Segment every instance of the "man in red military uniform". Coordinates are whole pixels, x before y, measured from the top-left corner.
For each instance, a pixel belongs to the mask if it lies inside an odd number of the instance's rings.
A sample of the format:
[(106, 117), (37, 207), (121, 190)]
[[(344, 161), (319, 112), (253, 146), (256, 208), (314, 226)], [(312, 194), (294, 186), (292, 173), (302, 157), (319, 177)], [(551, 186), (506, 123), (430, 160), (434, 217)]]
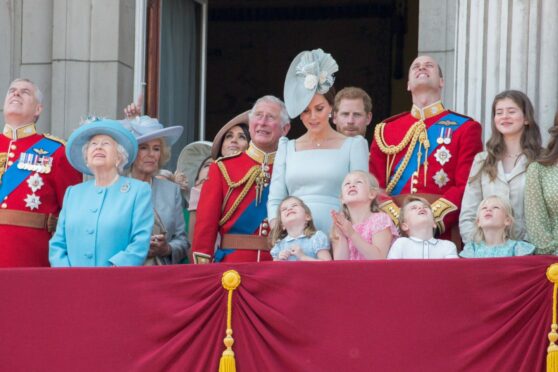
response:
[(2, 239), (0, 245), (0, 267), (20, 267), (49, 266), (48, 254), (49, 240), (56, 227), (57, 217), (61, 207), (66, 188), (81, 181), (83, 177), (67, 161), (63, 143), (54, 137), (36, 133), (35, 124), (42, 110), (42, 94), (33, 82), (26, 79), (16, 79), (11, 83), (3, 105), (5, 123), (3, 132), (0, 136), (0, 235)]
[[(248, 151), (220, 159), (210, 166), (208, 177), (203, 186), (198, 206), (193, 241), (193, 255), (195, 263), (224, 262), (249, 262), (271, 260), (267, 239), (270, 229), (267, 219), (267, 197), (274, 159), (280, 137), (286, 135), (290, 128), (287, 112), (283, 102), (274, 96), (265, 96), (257, 100), (249, 115), (249, 127), (251, 142)], [(219, 247), (215, 249), (218, 232), (222, 238)]]
[[(432, 207), (441, 237), (449, 239), (451, 227), (458, 222), (460, 206), (474, 156), (482, 150), (482, 130), (479, 123), (470, 118), (445, 109), (441, 102), (441, 94), (444, 83), (441, 69), (435, 60), (428, 56), (418, 56), (409, 69), (408, 90), (412, 93), (413, 106), (411, 111), (394, 116), (376, 126), (370, 152), (369, 166), (370, 172), (378, 178), (381, 187), (385, 188), (389, 196), (409, 194), (431, 194)], [(396, 221), (400, 210), (391, 199), (382, 204), (382, 208)]]

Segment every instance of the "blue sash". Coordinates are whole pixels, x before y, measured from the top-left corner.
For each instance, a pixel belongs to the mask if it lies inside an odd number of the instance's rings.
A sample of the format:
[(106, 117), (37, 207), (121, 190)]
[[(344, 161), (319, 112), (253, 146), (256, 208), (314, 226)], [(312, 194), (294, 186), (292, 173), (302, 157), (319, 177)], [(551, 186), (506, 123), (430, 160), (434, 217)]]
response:
[[(32, 171), (18, 168), (19, 159), (17, 159), (7, 170), (2, 177), (2, 182), (0, 185), (0, 200), (3, 200), (7, 196), (29, 177)], [(40, 149), (45, 151), (44, 154), (53, 154), (62, 144), (47, 138), (43, 138), (28, 148), (24, 153), (32, 153), (34, 149)]]
[[(456, 123), (450, 126), (454, 134), (461, 125), (469, 120), (468, 118), (453, 113), (449, 113), (441, 118), (427, 129), (428, 139), (430, 143), (430, 147), (426, 156), (427, 158), (441, 145), (436, 142), (442, 128), (448, 128), (449, 126), (440, 123), (450, 121)], [(408, 163), (400, 178), (392, 190), (390, 195), (399, 195), (411, 177), (415, 170), (415, 165), (417, 161), (419, 146), (416, 145)], [(404, 157), (403, 157), (396, 166), (395, 171), (400, 167)], [(423, 150), (423, 157), (424, 155), (424, 148)]]
[[(267, 203), (269, 191), (269, 187), (264, 187), (262, 192), (261, 201), (256, 206), (256, 200), (254, 199), (241, 214), (227, 233), (236, 234), (252, 235), (262, 222), (267, 216)], [(221, 247), (216, 250), (214, 257), (214, 262), (219, 262), (223, 260), (226, 255), (233, 253), (236, 249), (228, 249), (225, 247)]]

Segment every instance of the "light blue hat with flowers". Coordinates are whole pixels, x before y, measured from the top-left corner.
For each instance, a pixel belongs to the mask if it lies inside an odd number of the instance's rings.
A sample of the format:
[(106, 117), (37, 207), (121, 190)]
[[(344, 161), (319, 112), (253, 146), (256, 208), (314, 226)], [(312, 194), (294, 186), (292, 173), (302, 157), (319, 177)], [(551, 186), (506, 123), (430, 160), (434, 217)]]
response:
[(129, 129), (136, 138), (139, 144), (145, 143), (155, 139), (163, 138), (165, 141), (167, 146), (172, 146), (180, 137), (184, 129), (182, 126), (177, 126), (165, 127), (155, 118), (143, 115), (145, 116), (138, 116), (132, 119), (122, 120), (122, 124), (128, 129)]
[(128, 161), (123, 168), (128, 168), (133, 162), (137, 156), (138, 143), (132, 133), (122, 125), (119, 121), (95, 117), (89, 118), (82, 122), (81, 126), (74, 131), (69, 138), (66, 147), (66, 156), (72, 166), (80, 172), (85, 174), (92, 175), (91, 171), (86, 165), (82, 150), (83, 146), (93, 137), (102, 134), (107, 135), (114, 139), (118, 144), (122, 145), (128, 154)]
[(291, 63), (286, 76), (284, 88), (284, 98), (288, 114), (292, 118), (299, 116), (306, 108), (316, 93), (321, 94), (326, 94), (333, 85), (335, 79), (333, 75), (339, 69), (337, 63), (329, 53), (325, 53), (322, 49), (317, 49), (310, 51), (304, 51), (297, 55)]

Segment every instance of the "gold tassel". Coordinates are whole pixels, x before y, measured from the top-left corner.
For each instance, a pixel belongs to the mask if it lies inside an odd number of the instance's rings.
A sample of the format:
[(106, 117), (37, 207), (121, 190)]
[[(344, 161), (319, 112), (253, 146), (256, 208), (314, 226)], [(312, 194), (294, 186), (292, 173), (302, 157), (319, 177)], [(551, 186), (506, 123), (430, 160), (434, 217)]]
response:
[(558, 372), (558, 347), (555, 342), (558, 340), (558, 335), (557, 331), (558, 327), (557, 320), (557, 300), (558, 278), (558, 264), (553, 264), (548, 267), (546, 274), (548, 280), (552, 282), (554, 286), (553, 291), (552, 323), (551, 327), (551, 331), (548, 336), (550, 343), (547, 349), (547, 372)]
[(234, 355), (232, 348), (234, 341), (231, 334), (233, 333), (231, 325), (232, 313), (232, 296), (233, 292), (240, 284), (241, 278), (238, 272), (234, 270), (229, 270), (224, 273), (222, 277), (222, 285), (225, 290), (228, 290), (227, 313), (227, 323), (226, 336), (223, 341), (227, 349), (222, 354), (219, 365), (219, 372), (236, 372), (236, 367)]

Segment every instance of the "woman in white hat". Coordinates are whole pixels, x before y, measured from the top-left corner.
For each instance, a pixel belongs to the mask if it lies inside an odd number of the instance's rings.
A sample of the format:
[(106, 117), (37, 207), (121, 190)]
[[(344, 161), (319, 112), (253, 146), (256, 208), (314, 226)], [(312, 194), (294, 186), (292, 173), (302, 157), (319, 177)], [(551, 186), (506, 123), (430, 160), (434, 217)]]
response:
[(347, 137), (334, 130), (330, 124), (335, 94), (333, 87), (334, 78), (332, 74), (338, 71), (338, 65), (331, 56), (320, 49), (310, 51), (305, 51), (296, 56), (290, 66), (286, 76), (284, 91), (285, 102), (289, 116), (293, 118), (299, 116), (306, 129), (306, 133), (294, 140), (289, 140), (285, 137), (281, 138), (274, 164), (268, 203), (268, 214), (270, 221), (276, 217), (279, 204), (287, 195), (296, 196), (302, 199), (311, 209), (317, 229), (329, 233), (332, 225), (331, 210), (339, 210), (340, 206), (339, 196), (342, 182), (346, 174), (354, 170), (368, 171), (368, 144), (362, 136)]
[(94, 179), (69, 187), (66, 192), (56, 231), (49, 244), (49, 259), (52, 267), (89, 266), (136, 266), (144, 264), (149, 248), (149, 241), (154, 221), (150, 187), (145, 183), (123, 176), (124, 169), (130, 166), (137, 156), (137, 142), (133, 135), (117, 121), (102, 119), (85, 124), (72, 133), (66, 147), (67, 158), (72, 166), (82, 173), (93, 175)]
[(152, 201), (155, 211), (155, 225), (151, 238), (147, 264), (163, 265), (168, 264), (180, 264), (186, 258), (190, 245), (187, 239), (183, 211), (183, 200), (179, 186), (175, 183), (156, 177), (163, 165), (167, 163), (171, 156), (170, 148), (179, 138), (183, 131), (183, 126), (164, 127), (157, 119), (146, 116), (137, 116), (124, 121), (124, 125), (131, 131), (138, 141), (138, 155), (131, 167), (130, 175), (136, 179), (146, 182), (151, 185), (152, 193)]

